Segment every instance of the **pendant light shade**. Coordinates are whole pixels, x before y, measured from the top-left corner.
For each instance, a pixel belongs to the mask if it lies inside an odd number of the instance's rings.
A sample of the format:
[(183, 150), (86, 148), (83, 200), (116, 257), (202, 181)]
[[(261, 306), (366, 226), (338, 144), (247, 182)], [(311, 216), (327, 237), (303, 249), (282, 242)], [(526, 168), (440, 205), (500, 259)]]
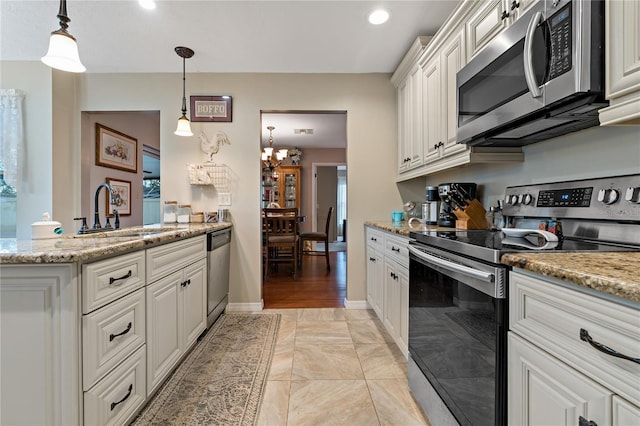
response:
[(70, 20), (67, 15), (66, 6), (66, 0), (61, 0), (58, 15), (60, 25), (60, 29), (52, 32), (51, 34), (48, 52), (45, 56), (41, 58), (42, 62), (53, 68), (69, 72), (80, 73), (86, 71), (86, 69), (80, 60), (76, 40), (72, 35), (67, 32), (68, 24)]
[(182, 110), (182, 116), (178, 120), (176, 131), (174, 133), (179, 136), (193, 136), (190, 126), (190, 122), (186, 115), (187, 110), (186, 107), (185, 74), (185, 62), (186, 58), (190, 58), (194, 55), (194, 51), (187, 47), (182, 47), (180, 46), (175, 48), (176, 53), (183, 58), (183, 87)]

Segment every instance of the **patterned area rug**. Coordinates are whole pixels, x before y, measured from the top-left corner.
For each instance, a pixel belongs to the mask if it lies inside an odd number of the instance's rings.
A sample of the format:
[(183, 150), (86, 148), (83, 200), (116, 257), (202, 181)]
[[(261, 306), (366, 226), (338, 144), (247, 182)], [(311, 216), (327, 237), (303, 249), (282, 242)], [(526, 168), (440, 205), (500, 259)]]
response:
[(280, 318), (279, 314), (223, 314), (166, 382), (131, 425), (255, 425), (273, 354)]

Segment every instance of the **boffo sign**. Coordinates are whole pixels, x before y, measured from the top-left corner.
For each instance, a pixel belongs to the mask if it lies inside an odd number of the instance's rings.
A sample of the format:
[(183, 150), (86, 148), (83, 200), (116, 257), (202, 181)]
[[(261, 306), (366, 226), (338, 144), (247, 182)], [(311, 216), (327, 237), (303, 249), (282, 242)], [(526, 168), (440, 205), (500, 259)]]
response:
[(190, 96), (190, 102), (191, 122), (232, 122), (232, 100), (231, 96)]

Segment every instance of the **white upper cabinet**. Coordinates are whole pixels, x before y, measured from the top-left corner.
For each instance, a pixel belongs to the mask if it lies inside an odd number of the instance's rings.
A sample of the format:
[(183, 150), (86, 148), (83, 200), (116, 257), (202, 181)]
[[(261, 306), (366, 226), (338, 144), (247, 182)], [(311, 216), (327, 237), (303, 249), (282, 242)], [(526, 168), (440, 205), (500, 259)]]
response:
[(540, 0), (493, 0), (484, 2), (482, 7), (480, 7), (466, 23), (469, 49), (468, 54), (468, 58), (470, 59), (499, 33), (514, 22), (535, 3)]
[(422, 70), (422, 92), (423, 120), (422, 137), (424, 145), (424, 163), (430, 163), (437, 160), (441, 155), (444, 144), (443, 140), (442, 123), (443, 112), (442, 107), (441, 78), (440, 57), (437, 55), (425, 64)]
[(627, 0), (621, 1), (615, 0), (605, 2), (605, 50), (606, 60), (605, 81), (606, 97), (610, 102), (610, 106), (600, 110), (600, 117), (601, 125), (622, 124), (640, 124), (640, 0)]
[(449, 39), (442, 49), (441, 53), (442, 95), (443, 127), (442, 127), (444, 147), (443, 148), (445, 155), (453, 154), (467, 149), (466, 145), (461, 144), (457, 144), (457, 91), (456, 74), (466, 63), (465, 31), (461, 30), (455, 35)]

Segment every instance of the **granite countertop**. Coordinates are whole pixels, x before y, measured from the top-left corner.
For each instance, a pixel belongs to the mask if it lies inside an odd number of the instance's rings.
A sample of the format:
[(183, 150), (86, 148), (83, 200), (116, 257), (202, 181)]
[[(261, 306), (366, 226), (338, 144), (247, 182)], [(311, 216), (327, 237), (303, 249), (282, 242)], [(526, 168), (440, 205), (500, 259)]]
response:
[(417, 232), (429, 230), (454, 231), (456, 228), (450, 228), (440, 227), (436, 225), (428, 225), (417, 223), (410, 226), (407, 221), (396, 222), (388, 221), (365, 221), (365, 226), (370, 226), (378, 228), (382, 230), (408, 237), (409, 237), (410, 232)]
[(636, 302), (640, 302), (640, 278), (638, 274), (640, 263), (640, 252), (579, 252), (561, 253), (512, 253), (503, 255), (501, 259), (502, 263), (540, 274), (549, 277), (573, 283), (588, 288)]
[(58, 238), (34, 240), (0, 239), (0, 264), (31, 264), (84, 262), (163, 244), (182, 239), (202, 235), (206, 233), (232, 227), (231, 223), (194, 223), (192, 224), (162, 225), (150, 225), (142, 227), (125, 228), (120, 230), (82, 235), (68, 234)]

